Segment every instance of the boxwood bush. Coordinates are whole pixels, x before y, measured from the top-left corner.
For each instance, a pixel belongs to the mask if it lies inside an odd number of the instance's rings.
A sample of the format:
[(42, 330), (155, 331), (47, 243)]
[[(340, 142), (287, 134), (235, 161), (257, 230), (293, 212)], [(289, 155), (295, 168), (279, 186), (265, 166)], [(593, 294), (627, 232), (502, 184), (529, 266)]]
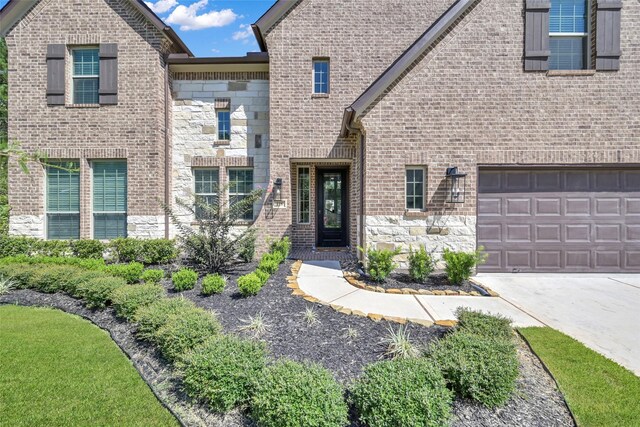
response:
[(183, 268), (172, 274), (172, 279), (174, 290), (181, 291), (190, 290), (194, 288), (197, 282), (198, 278), (198, 274), (194, 270), (187, 268)]
[(164, 277), (165, 273), (163, 270), (157, 269), (146, 269), (148, 270), (144, 270), (141, 276), (141, 280), (145, 282), (156, 283), (160, 282)]
[(473, 399), (487, 407), (492, 408), (503, 405), (511, 396), (515, 389), (518, 375), (518, 362), (516, 350), (514, 345), (511, 341), (483, 337), (478, 335), (461, 332), (453, 332), (432, 346), (430, 350), (430, 356), (437, 363), (449, 385), (462, 397)]
[(291, 247), (291, 243), (289, 237), (284, 236), (282, 239), (274, 241), (270, 245), (270, 252), (275, 254), (275, 253), (279, 254), (283, 261), (288, 257)]
[(136, 262), (132, 262), (128, 264), (115, 264), (109, 265), (104, 268), (104, 271), (113, 276), (123, 278), (130, 284), (140, 283), (141, 278), (144, 268), (143, 264)]
[(127, 287), (125, 279), (114, 277), (97, 277), (81, 284), (77, 287), (77, 295), (81, 297), (89, 308), (103, 308), (111, 302), (113, 293), (118, 289)]
[(130, 320), (132, 319), (139, 308), (149, 305), (163, 297), (165, 292), (163, 286), (151, 283), (147, 284), (131, 285), (119, 288), (114, 291), (112, 295), (112, 302), (117, 316)]
[(52, 293), (64, 290), (65, 281), (78, 272), (79, 268), (74, 266), (66, 265), (53, 265), (38, 269), (30, 276), (29, 287), (41, 292)]
[(105, 273), (98, 270), (88, 270), (76, 268), (76, 272), (71, 275), (62, 281), (62, 290), (71, 295), (75, 297), (80, 297), (78, 289), (81, 285), (93, 279), (99, 278), (110, 277), (114, 277), (108, 275)]
[(21, 263), (0, 263), (0, 276), (12, 278), (15, 282), (17, 288), (28, 288), (30, 285), (31, 276), (41, 269), (36, 265)]
[(71, 253), (75, 256), (81, 258), (102, 259), (106, 248), (106, 245), (99, 240), (82, 239), (78, 240), (70, 241), (70, 245)]
[(108, 244), (114, 258), (120, 263), (141, 262), (147, 265), (158, 264), (166, 264), (176, 260), (179, 253), (174, 240), (162, 239), (145, 239), (123, 238), (119, 238), (113, 240)]
[(204, 277), (202, 281), (202, 295), (210, 295), (216, 293), (222, 293), (227, 283), (226, 278), (218, 274), (211, 274)]
[(139, 339), (154, 342), (156, 338), (156, 333), (167, 321), (169, 317), (175, 314), (179, 314), (196, 308), (195, 304), (191, 301), (182, 297), (175, 298), (162, 298), (149, 305), (139, 308), (136, 312), (133, 319), (137, 326), (136, 334)]
[(393, 258), (401, 253), (399, 247), (394, 250), (369, 248), (366, 250), (360, 247), (358, 249), (366, 255), (367, 263), (366, 272), (371, 278), (373, 280), (377, 282), (384, 282), (389, 275), (397, 266)]
[(455, 313), (459, 323), (456, 327), (456, 330), (470, 334), (474, 334), (489, 338), (496, 338), (500, 339), (511, 340), (514, 336), (513, 330), (511, 325), (512, 321), (505, 317), (498, 315), (493, 315), (460, 307)]
[(247, 404), (252, 393), (253, 381), (255, 377), (261, 374), (266, 364), (266, 346), (263, 342), (238, 338), (228, 335), (211, 337), (184, 357), (180, 364), (185, 390), (189, 396), (205, 403), (215, 412), (224, 413), (239, 405)]
[(17, 255), (15, 256), (5, 257), (0, 259), (0, 264), (11, 264), (15, 263), (32, 264), (61, 265), (71, 265), (87, 269), (97, 270), (105, 268), (105, 263), (103, 259), (85, 259), (73, 257), (60, 257), (38, 256)]
[(414, 282), (423, 283), (434, 270), (434, 263), (431, 256), (422, 245), (418, 250), (414, 252), (412, 248), (410, 248), (409, 259), (409, 275)]
[(343, 396), (343, 389), (335, 380), (330, 372), (318, 365), (306, 363), (302, 364), (291, 361), (278, 361), (264, 370), (262, 375), (257, 377), (250, 405), (251, 416), (261, 427), (344, 427), (347, 423), (348, 408)]
[(483, 249), (481, 246), (476, 252), (455, 252), (451, 251), (447, 248), (444, 249), (443, 258), (446, 264), (445, 269), (449, 281), (454, 285), (459, 285), (470, 278), (476, 266), (482, 263), (486, 260), (486, 255), (482, 254)]
[(439, 426), (447, 425), (451, 415), (451, 406), (453, 398), (453, 394), (448, 388), (445, 380), (438, 367), (430, 360), (423, 358), (385, 361), (378, 362), (367, 366), (362, 377), (357, 380), (352, 388), (351, 400), (361, 422), (370, 427), (402, 426), (406, 427)]
[(259, 275), (254, 272), (241, 276), (237, 280), (238, 289), (244, 297), (257, 295), (261, 289), (264, 283), (262, 279)]
[(189, 310), (182, 310), (167, 317), (165, 323), (155, 333), (154, 340), (158, 345), (164, 357), (170, 361), (174, 361), (199, 345), (212, 336), (219, 334), (222, 328), (220, 324), (213, 313), (197, 308)]

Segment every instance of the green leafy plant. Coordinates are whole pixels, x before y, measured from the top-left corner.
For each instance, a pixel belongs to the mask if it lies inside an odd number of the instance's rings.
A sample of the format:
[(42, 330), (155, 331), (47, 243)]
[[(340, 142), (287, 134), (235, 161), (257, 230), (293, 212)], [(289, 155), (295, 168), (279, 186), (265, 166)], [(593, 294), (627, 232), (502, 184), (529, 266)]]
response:
[(254, 272), (238, 277), (237, 282), (238, 288), (241, 294), (246, 297), (251, 296), (257, 295), (263, 286), (263, 282), (261, 278)]
[(318, 318), (316, 310), (312, 307), (306, 307), (303, 316), (308, 326), (312, 326), (317, 324), (321, 322), (319, 320)]
[(78, 289), (81, 285), (93, 279), (100, 278), (109, 277), (113, 277), (101, 271), (97, 270), (87, 270), (79, 268), (76, 268), (76, 271), (63, 280), (61, 284), (62, 290), (71, 295), (75, 297), (80, 297)]
[(385, 347), (385, 355), (392, 359), (404, 359), (415, 358), (420, 355), (420, 349), (411, 341), (409, 332), (405, 327), (401, 326), (396, 331), (389, 325), (388, 332), (388, 336), (382, 339), (382, 343)]
[(330, 372), (318, 365), (306, 363), (302, 364), (291, 361), (279, 361), (264, 369), (263, 374), (258, 376), (250, 405), (252, 418), (262, 427), (344, 427), (347, 423), (348, 408), (343, 398), (343, 389), (335, 380)]
[(117, 238), (110, 241), (108, 247), (116, 261), (120, 263), (126, 263), (135, 262), (140, 259), (142, 252), (142, 240), (127, 238)]
[(206, 295), (210, 295), (223, 292), (227, 282), (224, 276), (216, 274), (211, 274), (204, 277), (202, 281), (202, 294)]
[(281, 239), (275, 241), (270, 244), (270, 248), (269, 252), (273, 254), (280, 254), (282, 260), (284, 261), (289, 255), (291, 247), (291, 243), (289, 237), (286, 236)]
[(17, 255), (1, 258), (0, 260), (0, 264), (11, 264), (15, 263), (30, 264), (55, 265), (71, 265), (92, 270), (99, 270), (105, 268), (105, 263), (103, 259), (85, 259), (73, 257), (59, 257), (39, 256)]
[(460, 285), (465, 281), (469, 279), (473, 273), (474, 268), (478, 265), (484, 263), (486, 260), (486, 255), (482, 253), (483, 249), (481, 246), (476, 252), (455, 252), (451, 251), (447, 248), (444, 249), (443, 258), (446, 264), (445, 269), (448, 278), (451, 283), (455, 285)]
[(112, 296), (115, 290), (126, 287), (126, 282), (124, 279), (115, 277), (100, 277), (98, 278), (91, 279), (81, 284), (77, 288), (77, 293), (86, 303), (89, 308), (103, 308), (112, 301)]
[[(197, 197), (189, 201), (176, 199), (176, 204), (179, 209), (194, 217), (197, 223), (195, 227), (185, 224), (182, 218), (182, 214), (177, 214), (172, 207), (164, 205), (164, 209), (180, 233), (179, 240), (188, 260), (210, 272), (221, 273), (228, 271), (236, 261), (241, 249), (251, 244), (246, 240), (255, 239), (255, 234), (251, 227), (237, 228), (238, 223), (244, 221), (247, 211), (253, 211), (253, 206), (262, 197), (262, 189), (257, 189), (239, 199), (223, 197), (217, 197), (212, 200), (207, 200)], [(229, 187), (223, 187), (215, 190), (217, 194), (226, 194)]]
[(172, 279), (174, 290), (181, 292), (181, 291), (190, 290), (194, 288), (197, 282), (198, 278), (198, 274), (194, 270), (187, 268), (183, 268), (172, 274)]
[(259, 277), (263, 285), (267, 282), (270, 276), (270, 274), (269, 273), (265, 271), (260, 269), (256, 269), (254, 273)]
[(451, 409), (453, 394), (447, 387), (446, 382), (437, 366), (432, 361), (422, 358), (417, 359), (382, 361), (369, 365), (365, 368), (364, 373), (355, 383), (351, 391), (351, 400), (362, 423), (370, 427), (378, 427), (401, 426), (406, 427), (443, 426), (447, 425), (452, 413)]
[(115, 264), (109, 265), (104, 268), (104, 271), (112, 276), (124, 278), (129, 284), (134, 284), (140, 282), (141, 278), (144, 268), (143, 264), (136, 262), (132, 262), (128, 264)]
[(145, 239), (141, 241), (141, 252), (138, 260), (142, 262), (146, 265), (154, 265), (159, 264), (161, 265), (168, 264), (175, 261), (179, 255), (179, 251), (174, 240), (170, 239)]
[(483, 337), (478, 335), (461, 332), (453, 332), (437, 342), (429, 351), (430, 357), (437, 363), (449, 385), (462, 397), (472, 399), (490, 408), (501, 406), (510, 398), (515, 389), (518, 375), (518, 361), (515, 346), (511, 341)]
[(117, 316), (130, 320), (133, 318), (137, 310), (141, 307), (149, 305), (163, 297), (165, 292), (163, 286), (151, 283), (149, 284), (132, 285), (119, 288), (114, 291), (112, 295), (112, 302)]
[(0, 277), (0, 296), (5, 294), (9, 292), (17, 287), (17, 283), (12, 278), (4, 277)]
[(417, 251), (414, 252), (410, 246), (409, 259), (409, 274), (412, 280), (420, 283), (424, 282), (433, 271), (434, 269), (434, 263), (431, 256), (424, 247), (420, 246)]
[(175, 315), (179, 315), (187, 311), (191, 311), (196, 309), (195, 305), (189, 300), (181, 297), (175, 298), (162, 298), (146, 306), (140, 307), (136, 312), (134, 316), (134, 321), (137, 325), (136, 335), (140, 339), (148, 341), (155, 342), (156, 333), (167, 321), (170, 316)]
[(366, 272), (371, 278), (373, 280), (377, 282), (384, 282), (389, 275), (397, 266), (393, 259), (396, 256), (400, 254), (400, 248), (396, 248), (395, 250), (383, 249), (377, 249), (369, 248), (366, 250), (361, 247), (357, 247), (366, 257), (367, 261)]
[(222, 328), (220, 324), (213, 313), (197, 308), (172, 314), (166, 318), (166, 322), (156, 331), (154, 340), (158, 345), (164, 357), (168, 360), (172, 362), (182, 356), (188, 351), (193, 349), (212, 336), (219, 334)]
[(266, 365), (266, 345), (261, 342), (239, 338), (228, 335), (211, 337), (184, 357), (180, 363), (185, 389), (189, 396), (205, 403), (215, 412), (224, 413), (239, 405), (247, 404), (252, 393), (253, 379), (261, 374)]
[(70, 248), (73, 255), (80, 258), (102, 259), (106, 248), (105, 244), (98, 240), (82, 239), (78, 240), (70, 241)]
[(269, 324), (265, 320), (263, 312), (260, 312), (254, 316), (249, 316), (248, 320), (241, 320), (245, 325), (239, 328), (240, 331), (250, 331), (255, 338), (259, 338), (265, 334), (269, 329)]
[(31, 275), (29, 286), (30, 287), (41, 292), (52, 293), (63, 290), (65, 281), (71, 276), (78, 272), (78, 268), (70, 265), (53, 265), (39, 269)]
[(280, 262), (275, 259), (271, 258), (266, 259), (263, 257), (258, 266), (258, 270), (262, 271), (270, 275), (276, 272), (280, 266)]
[(158, 283), (164, 278), (165, 274), (166, 273), (162, 270), (158, 269), (146, 269), (148, 270), (144, 270), (141, 276), (141, 280), (148, 283)]
[(246, 237), (239, 244), (238, 254), (241, 261), (248, 263), (253, 260), (255, 256), (256, 246), (256, 241), (257, 237), (254, 229), (250, 229), (250, 230)]
[(36, 273), (39, 269), (37, 265), (34, 265), (22, 263), (0, 263), (0, 275), (13, 279), (16, 283), (16, 287), (19, 289), (24, 288), (28, 288), (30, 285), (31, 276)]
[(515, 336), (511, 325), (513, 321), (500, 315), (494, 315), (461, 307), (454, 312), (458, 320), (456, 330), (471, 334), (475, 334), (483, 337), (510, 340)]

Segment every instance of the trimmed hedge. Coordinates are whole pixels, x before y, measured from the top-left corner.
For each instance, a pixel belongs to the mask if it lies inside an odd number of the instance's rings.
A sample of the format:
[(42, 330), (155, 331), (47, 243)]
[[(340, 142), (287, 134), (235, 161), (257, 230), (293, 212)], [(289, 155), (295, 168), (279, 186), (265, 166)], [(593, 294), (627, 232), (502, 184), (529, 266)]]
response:
[(222, 293), (227, 283), (226, 278), (218, 274), (211, 274), (204, 277), (202, 281), (202, 295), (210, 295), (216, 293)]
[(437, 426), (447, 425), (451, 415), (451, 406), (454, 394), (447, 388), (446, 382), (437, 366), (430, 360), (422, 358), (378, 362), (367, 366), (362, 377), (357, 380), (352, 389), (351, 399), (362, 423), (370, 427), (404, 426), (408, 427)]
[(38, 256), (17, 255), (1, 258), (0, 260), (0, 264), (14, 264), (18, 263), (29, 264), (64, 265), (71, 265), (86, 269), (95, 270), (105, 269), (105, 263), (103, 259), (86, 259), (71, 257), (60, 257)]
[(237, 280), (238, 289), (244, 297), (257, 295), (261, 289), (264, 283), (262, 279), (256, 272), (254, 272), (241, 276)]
[(124, 278), (129, 284), (139, 283), (141, 279), (144, 269), (143, 264), (136, 262), (132, 262), (128, 264), (112, 264), (105, 267), (104, 271), (112, 276)]
[(192, 310), (196, 309), (194, 303), (189, 300), (182, 297), (176, 298), (163, 298), (148, 305), (138, 309), (134, 317), (134, 321), (137, 325), (137, 329), (136, 336), (140, 339), (156, 343), (156, 332), (166, 323), (170, 316), (175, 314), (178, 315), (186, 311)]
[(103, 259), (104, 253), (106, 249), (106, 245), (99, 240), (80, 239), (82, 240), (78, 240), (70, 241), (70, 245), (71, 253), (75, 256), (80, 258)]
[(157, 283), (161, 281), (164, 277), (166, 273), (162, 270), (156, 269), (146, 269), (148, 270), (144, 270), (141, 276), (141, 280), (145, 282)]
[(125, 279), (114, 277), (98, 277), (81, 284), (77, 288), (77, 293), (86, 303), (89, 308), (105, 308), (112, 300), (112, 296), (116, 290), (127, 287)]
[(187, 268), (183, 268), (172, 274), (172, 279), (174, 290), (179, 292), (193, 289), (197, 283), (198, 277), (198, 273), (191, 269)]
[(117, 316), (124, 318), (128, 320), (132, 320), (137, 310), (142, 307), (149, 305), (163, 297), (165, 293), (164, 288), (159, 285), (151, 283), (151, 284), (130, 285), (116, 289), (112, 295), (112, 302)]
[(455, 330), (471, 334), (475, 334), (483, 337), (510, 340), (515, 336), (511, 325), (512, 321), (505, 317), (498, 315), (493, 315), (461, 307), (457, 309), (455, 313), (458, 320)]
[(52, 265), (45, 268), (41, 268), (32, 274), (29, 281), (29, 287), (41, 292), (52, 293), (64, 290), (65, 282), (81, 270), (77, 267), (68, 265)]
[(157, 343), (164, 357), (170, 361), (174, 361), (199, 345), (212, 336), (220, 333), (222, 329), (214, 314), (197, 308), (172, 314), (168, 316), (165, 323), (156, 331), (154, 339)]
[(210, 338), (191, 352), (186, 355), (180, 364), (183, 375), (183, 381), (186, 391), (189, 396), (205, 403), (215, 412), (224, 413), (239, 405), (248, 403), (252, 394), (253, 380), (261, 374), (266, 365), (266, 346), (263, 342), (238, 338), (228, 335)]
[(347, 424), (348, 416), (348, 408), (343, 396), (343, 389), (335, 380), (330, 372), (316, 364), (302, 364), (286, 360), (277, 362), (267, 367), (256, 380), (254, 393), (250, 404), (251, 416), (261, 427), (343, 427)]
[(179, 253), (174, 240), (160, 239), (145, 239), (119, 238), (111, 241), (108, 246), (116, 260), (121, 263), (140, 262), (147, 265), (156, 264), (167, 264), (175, 261), (178, 257)]

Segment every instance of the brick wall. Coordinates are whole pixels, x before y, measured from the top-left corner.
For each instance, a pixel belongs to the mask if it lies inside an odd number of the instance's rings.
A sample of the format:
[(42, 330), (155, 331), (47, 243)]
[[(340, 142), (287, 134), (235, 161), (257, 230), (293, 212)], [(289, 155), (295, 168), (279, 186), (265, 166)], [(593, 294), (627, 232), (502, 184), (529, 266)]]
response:
[[(53, 158), (81, 159), (81, 236), (91, 238), (91, 175), (89, 159), (126, 158), (128, 163), (128, 195), (129, 235), (142, 237), (153, 236), (159, 237), (164, 234), (163, 213), (158, 200), (162, 198), (164, 185), (164, 72), (163, 53), (172, 49), (162, 34), (125, 0), (41, 0), (6, 37), (9, 53), (9, 137), (28, 151), (43, 151)], [(47, 77), (46, 54), (48, 44), (95, 45), (101, 43), (118, 43), (118, 105), (95, 108), (77, 108), (69, 106), (48, 106), (46, 100), (46, 81)], [(30, 164), (30, 174), (24, 175), (12, 161), (9, 177), (12, 233), (45, 237), (43, 218), (45, 198), (44, 172), (38, 164)], [(71, 101), (70, 90), (66, 90), (69, 104)]]

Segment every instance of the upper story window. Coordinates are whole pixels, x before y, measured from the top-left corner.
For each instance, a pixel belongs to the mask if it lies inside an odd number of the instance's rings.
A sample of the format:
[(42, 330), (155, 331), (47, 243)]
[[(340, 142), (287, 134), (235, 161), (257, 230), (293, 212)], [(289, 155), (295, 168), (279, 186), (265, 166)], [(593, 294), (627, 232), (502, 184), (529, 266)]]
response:
[(425, 169), (420, 167), (410, 167), (406, 169), (406, 210), (424, 210), (425, 180)]
[(549, 70), (575, 70), (586, 69), (588, 64), (587, 58), (588, 44), (588, 0), (551, 0), (549, 28), (549, 49), (550, 53), (549, 60)]
[(313, 61), (313, 71), (314, 87), (313, 94), (328, 94), (330, 89), (329, 80), (330, 68), (328, 59), (317, 59)]
[(216, 109), (218, 128), (218, 140), (225, 141), (229, 141), (230, 139), (231, 128), (230, 113), (230, 109)]
[(73, 68), (72, 74), (73, 82), (73, 104), (99, 104), (99, 79), (100, 67), (99, 48), (72, 48)]

